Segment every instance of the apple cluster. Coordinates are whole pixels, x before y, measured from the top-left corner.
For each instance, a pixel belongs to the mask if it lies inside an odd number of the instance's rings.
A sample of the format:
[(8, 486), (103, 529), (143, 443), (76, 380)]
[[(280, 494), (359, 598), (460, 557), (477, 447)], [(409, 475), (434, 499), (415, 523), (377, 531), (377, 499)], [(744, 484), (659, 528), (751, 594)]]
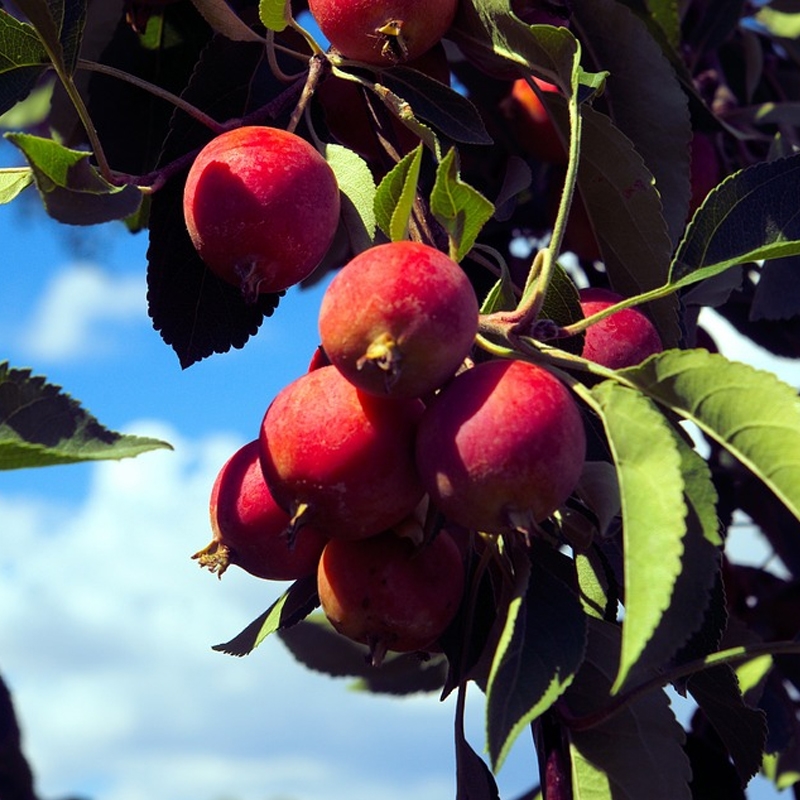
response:
[(268, 405), (257, 437), (235, 453), (220, 470), (210, 498), (213, 541), (194, 558), (220, 576), (231, 563), (266, 579), (289, 580), (316, 574), (321, 607), (337, 631), (369, 647), (374, 664), (387, 652), (432, 649), (460, 608), (465, 582), (463, 531), (530, 536), (573, 492), (583, 467), (586, 445), (582, 416), (568, 389), (546, 369), (520, 360), (470, 360), (480, 317), (474, 289), (461, 267), (444, 253), (422, 242), (398, 241), (374, 246), (356, 256), (337, 273), (324, 293), (318, 320), (321, 345), (307, 372), (283, 388)]

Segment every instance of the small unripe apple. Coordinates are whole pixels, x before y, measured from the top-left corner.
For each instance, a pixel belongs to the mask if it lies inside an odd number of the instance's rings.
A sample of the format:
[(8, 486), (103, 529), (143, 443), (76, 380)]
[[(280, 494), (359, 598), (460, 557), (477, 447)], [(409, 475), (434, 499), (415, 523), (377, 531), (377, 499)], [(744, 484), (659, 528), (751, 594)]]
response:
[[(663, 350), (663, 345), (655, 326), (643, 312), (636, 308), (627, 308), (616, 312), (592, 325), (586, 330), (583, 352), (583, 357), (612, 369), (620, 369), (636, 365), (649, 356)], [(579, 291), (580, 304), (585, 317), (591, 316), (623, 300), (623, 296), (612, 291), (600, 288), (587, 288)]]
[(319, 317), (319, 329), (323, 348), (331, 362), (350, 381), (361, 389), (374, 394), (393, 397), (420, 397), (435, 390), (454, 374), (470, 351), (477, 332), (479, 307), (472, 285), (461, 267), (444, 253), (428, 245), (416, 242), (398, 241), (372, 247), (355, 256), (334, 278), (323, 296)]
[(414, 462), (414, 437), (423, 406), (419, 399), (397, 400), (377, 397), (360, 391), (342, 376), (334, 366), (323, 366), (301, 376), (280, 391), (265, 413), (260, 432), (260, 457), (263, 474), (275, 499), (292, 517), (295, 527), (311, 524), (331, 538), (360, 538), (374, 535), (396, 524), (414, 510), (424, 494)]
[(449, 520), (470, 529), (498, 534), (519, 530), (528, 533), (561, 506), (577, 485), (585, 460), (586, 438), (581, 414), (568, 389), (547, 370), (526, 362), (494, 360), (481, 363), (461, 373), (430, 402), (419, 424), (416, 451), (417, 465), (424, 485), (432, 500)]
[(453, 619), (462, 600), (465, 582), (465, 572), (460, 549), (448, 532), (443, 529), (430, 541), (419, 546), (390, 530), (370, 538), (356, 541), (333, 540), (325, 547), (318, 568), (318, 590), (321, 607), (332, 624), (339, 632), (351, 639), (369, 646), (373, 664), (379, 665), (387, 650), (404, 652), (431, 649)]
[(416, 59), (440, 41), (449, 28), (455, 16), (458, 0), (430, 0), (423, 2), (416, 0), (309, 0), (309, 10), (331, 45), (346, 58), (372, 64), (387, 66)]
[(241, 288), (245, 301), (254, 302), (259, 294), (282, 291), (306, 278), (321, 261), (332, 241), (338, 225), (340, 206), (339, 190), (333, 171), (321, 155), (305, 139), (281, 129), (259, 126), (244, 126), (218, 135), (200, 151), (189, 172), (184, 190), (183, 207), (188, 233), (201, 258), (216, 275)]
[[(504, 101), (503, 110), (519, 145), (524, 152), (543, 162), (562, 164), (567, 164), (567, 151), (545, 106), (525, 79), (517, 79), (513, 84), (510, 96)], [(532, 81), (544, 92), (559, 93), (558, 87), (537, 77), (532, 77)]]
[(267, 488), (259, 462), (259, 442), (255, 439), (237, 450), (225, 463), (218, 473), (212, 488), (209, 504), (210, 518), (213, 535), (211, 543), (193, 556), (200, 564), (221, 577), (231, 563), (257, 577), (274, 580), (292, 580), (314, 574), (327, 538), (311, 527), (306, 527), (292, 542), (287, 534), (290, 526), (290, 516), (279, 507)]

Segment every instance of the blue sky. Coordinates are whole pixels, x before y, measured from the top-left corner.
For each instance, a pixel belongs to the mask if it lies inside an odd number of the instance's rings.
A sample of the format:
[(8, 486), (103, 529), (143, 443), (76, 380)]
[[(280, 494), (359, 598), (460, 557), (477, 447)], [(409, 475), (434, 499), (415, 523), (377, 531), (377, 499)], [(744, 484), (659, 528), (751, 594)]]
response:
[[(176, 449), (118, 462), (10, 472), (0, 474), (0, 529), (4, 532), (0, 566), (0, 671), (10, 684), (42, 798), (81, 794), (96, 800), (390, 800), (440, 800), (454, 796), (453, 703), (422, 695), (401, 701), (353, 693), (346, 682), (311, 673), (295, 663), (278, 640), (267, 640), (252, 656), (237, 660), (212, 651), (209, 646), (231, 637), (273, 602), (282, 588), (231, 569), (220, 582), (189, 559), (209, 539), (208, 494), (219, 467), (238, 446), (255, 437), (265, 407), (281, 387), (305, 371), (317, 342), (316, 315), (324, 285), (303, 293), (293, 289), (247, 347), (184, 369), (148, 322), (145, 297), (146, 235), (131, 236), (120, 224), (73, 230), (47, 220), (34, 201), (0, 206), (0, 241), (4, 242), (3, 291), (0, 295), (0, 357), (63, 386), (110, 428), (168, 439)], [(537, 781), (530, 739), (524, 734), (499, 776), (502, 800), (512, 800)], [(726, 354), (779, 371), (791, 384), (800, 385), (799, 365), (771, 360), (730, 336), (723, 323), (708, 321)], [(479, 752), (484, 745), (480, 698), (473, 690), (468, 736)], [(748, 538), (733, 544), (741, 556), (757, 561), (765, 556)], [(1, 145), (0, 164), (11, 164), (12, 154)], [(760, 787), (751, 796), (765, 799), (775, 794)]]

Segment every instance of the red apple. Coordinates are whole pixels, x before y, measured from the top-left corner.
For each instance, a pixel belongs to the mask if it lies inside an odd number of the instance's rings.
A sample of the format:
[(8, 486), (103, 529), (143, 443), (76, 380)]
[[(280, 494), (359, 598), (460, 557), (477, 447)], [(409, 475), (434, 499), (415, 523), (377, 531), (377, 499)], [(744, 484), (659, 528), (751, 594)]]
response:
[(433, 646), (455, 616), (464, 593), (465, 573), (460, 549), (448, 532), (443, 530), (430, 541), (419, 546), (390, 530), (368, 539), (353, 541), (333, 540), (325, 547), (318, 568), (318, 591), (322, 609), (335, 628), (350, 639), (369, 645), (373, 664), (379, 665), (387, 650), (404, 652), (428, 649)]
[(470, 529), (499, 534), (517, 530), (532, 533), (536, 524), (552, 514), (574, 490), (585, 461), (586, 441), (582, 416), (568, 389), (547, 370), (526, 362), (493, 360), (462, 372), (436, 396), (424, 413), (419, 425), (416, 449), (417, 465), (424, 485), (432, 500), (449, 520)]
[[(611, 369), (620, 369), (636, 365), (649, 356), (663, 350), (662, 342), (654, 325), (643, 312), (635, 308), (629, 308), (618, 311), (594, 324), (586, 330), (582, 356), (588, 359)], [(621, 301), (623, 296), (609, 290), (598, 288), (580, 289), (580, 304), (585, 317), (595, 314)]]
[(357, 255), (336, 275), (323, 296), (319, 317), (319, 325), (322, 347), (333, 365), (353, 384), (373, 394), (395, 397), (421, 397), (436, 389), (455, 373), (472, 347), (478, 328), (478, 302), (470, 281), (459, 265), (439, 250), (419, 242), (399, 241), (373, 247)]
[(185, 185), (183, 205), (187, 229), (194, 245), (206, 265), (221, 278), (240, 287), (246, 300), (252, 302), (262, 293), (282, 291), (307, 277), (320, 262), (332, 241), (338, 225), (340, 202), (338, 186), (333, 171), (320, 154), (304, 138), (280, 129), (258, 126), (244, 126), (219, 135), (203, 148), (192, 165)]
[(346, 58), (367, 63), (386, 66), (418, 58), (440, 41), (449, 28), (455, 16), (458, 0), (430, 0), (423, 2), (416, 0), (309, 0), (309, 9), (324, 35), (333, 47)]
[(705, 199), (708, 194), (722, 179), (722, 168), (713, 139), (709, 135), (699, 132), (695, 132), (690, 143), (690, 167), (691, 195), (689, 209), (690, 218)]
[(360, 538), (374, 535), (394, 525), (412, 512), (423, 496), (413, 455), (416, 426), (423, 409), (420, 400), (396, 400), (377, 397), (360, 391), (343, 377), (334, 366), (323, 366), (305, 374), (281, 390), (267, 409), (261, 426), (260, 447), (261, 466), (267, 483), (276, 500), (292, 516), (296, 526), (311, 524), (331, 538)]
[[(567, 151), (546, 108), (525, 79), (518, 79), (513, 83), (511, 94), (503, 103), (503, 111), (520, 147), (524, 152), (540, 161), (561, 164), (567, 164)], [(544, 92), (559, 93), (558, 87), (533, 76), (532, 81)]]
[(193, 556), (200, 564), (221, 577), (231, 563), (257, 577), (274, 580), (291, 580), (314, 574), (327, 538), (311, 527), (306, 528), (291, 543), (287, 534), (290, 524), (289, 515), (279, 507), (267, 488), (259, 462), (259, 442), (255, 439), (237, 450), (220, 469), (212, 488), (209, 506), (213, 537), (212, 542)]

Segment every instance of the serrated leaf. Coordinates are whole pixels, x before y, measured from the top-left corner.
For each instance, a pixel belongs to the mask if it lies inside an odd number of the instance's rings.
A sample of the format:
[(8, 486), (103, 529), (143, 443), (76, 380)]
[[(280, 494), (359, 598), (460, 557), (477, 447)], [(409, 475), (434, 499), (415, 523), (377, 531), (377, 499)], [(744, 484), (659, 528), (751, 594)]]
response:
[[(615, 0), (576, 0), (571, 7), (570, 26), (583, 41), (592, 43), (587, 52), (598, 67), (608, 71), (606, 102), (609, 114), (614, 123), (631, 141), (655, 179), (672, 250), (677, 243), (685, 227), (690, 194), (689, 146), (692, 132), (687, 98), (671, 65), (643, 22), (624, 4)], [(673, 7), (671, 17), (673, 24), (677, 22)]]
[(681, 458), (670, 426), (655, 404), (644, 395), (608, 380), (594, 387), (591, 392), (602, 419), (618, 475), (622, 513), (624, 549), (625, 616), (618, 676), (612, 690), (616, 693), (624, 683), (653, 634), (669, 604), (676, 581), (680, 573), (687, 514), (681, 470)]
[(212, 29), (228, 39), (235, 41), (264, 43), (264, 38), (260, 36), (248, 26), (244, 22), (234, 11), (226, 0), (191, 0), (198, 11), (208, 23)]
[(6, 361), (0, 364), (0, 470), (132, 457), (154, 449), (172, 449), (168, 443), (160, 440), (118, 433), (105, 428), (75, 400), (42, 377), (31, 376), (31, 370), (11, 368)]
[(460, 262), (472, 248), (482, 228), (491, 217), (494, 211), (494, 205), (478, 191), (461, 180), (455, 148), (451, 148), (438, 166), (435, 181), (430, 197), (430, 208), (435, 217), (447, 232), (450, 243), (450, 254), (453, 259)]
[(500, 266), (500, 276), (489, 291), (481, 304), (480, 309), (480, 314), (490, 314), (498, 311), (507, 310), (511, 310), (516, 307), (518, 299), (510, 272), (506, 263), (501, 261)]
[(78, 225), (87, 225), (123, 219), (135, 213), (142, 202), (142, 192), (136, 186), (116, 186), (107, 182), (90, 162), (90, 153), (67, 148), (51, 139), (20, 133), (10, 133), (5, 136), (21, 150), (31, 167), (34, 179), (48, 214), (59, 222)]
[(32, 25), (53, 63), (62, 74), (71, 75), (75, 68), (81, 44), (86, 15), (86, 0), (17, 0), (16, 5), (25, 15)]
[(31, 169), (27, 167), (14, 168), (0, 169), (0, 204), (4, 204), (10, 202), (28, 186), (33, 182), (33, 174)]
[(677, 48), (680, 42), (681, 28), (681, 23), (677, 0), (646, 0), (646, 4), (648, 11), (653, 19), (659, 26), (669, 43), (673, 48)]
[[(325, 144), (322, 153), (334, 172), (341, 193), (349, 202), (343, 212), (347, 217), (348, 233), (353, 244), (353, 249), (356, 253), (369, 246), (374, 239), (376, 226), (375, 205), (376, 187), (372, 173), (364, 159), (346, 147), (336, 144)], [(348, 209), (354, 213), (349, 214)]]
[(393, 241), (398, 241), (407, 237), (408, 227), (416, 194), (422, 155), (422, 146), (420, 145), (404, 157), (379, 183), (375, 197), (375, 216), (378, 227)]
[[(661, 209), (661, 203), (652, 175), (628, 138), (603, 114), (584, 104), (580, 106), (582, 118), (581, 153), (577, 180), (581, 197), (592, 225), (612, 287), (627, 298), (666, 284), (672, 247)], [(677, 311), (677, 296), (673, 296), (647, 305), (647, 311), (656, 325), (665, 348), (675, 346), (680, 338)], [(569, 130), (566, 106), (563, 98), (551, 92), (545, 98), (554, 120), (565, 133)]]
[(749, 706), (744, 702), (734, 670), (728, 665), (721, 665), (692, 675), (688, 682), (688, 689), (722, 740), (736, 768), (743, 786), (760, 770), (766, 739), (766, 718), (763, 711)]
[(693, 423), (736, 457), (770, 488), (794, 515), (800, 519), (800, 409), (796, 390), (781, 381), (773, 374), (701, 349), (681, 351), (674, 350), (658, 354), (637, 367), (621, 371), (620, 375), (656, 401)]
[[(552, 567), (557, 556), (546, 545), (534, 544), (529, 564), (519, 559), (519, 582), (517, 595), (509, 606), (509, 612), (494, 657), (486, 691), (487, 747), (493, 769), (499, 770), (517, 736), (534, 720), (547, 710), (566, 690), (583, 660), (586, 632), (586, 619), (575, 591), (560, 579)], [(529, 569), (529, 578), (524, 574)]]
[(419, 71), (408, 67), (398, 66), (381, 72), (381, 82), (389, 89), (408, 103), (413, 111), (414, 116), (431, 124), (448, 138), (458, 142), (479, 145), (489, 145), (493, 143), (477, 110), (470, 100), (450, 87)]
[[(632, 700), (620, 711), (610, 718), (584, 731), (566, 728), (570, 746), (573, 798), (581, 800), (692, 800), (689, 785), (691, 774), (690, 764), (682, 747), (685, 735), (669, 707), (669, 700), (663, 691), (655, 690)], [(620, 633), (617, 626), (589, 618), (589, 642), (584, 664), (563, 699), (573, 715), (578, 717), (597, 712), (609, 702), (609, 688), (618, 668)]]
[(259, 7), (259, 17), (261, 21), (267, 29), (277, 32), (283, 31), (287, 26), (291, 18), (291, 12), (289, 0), (260, 0)]
[(212, 646), (213, 650), (234, 656), (241, 657), (250, 653), (269, 635), (298, 623), (310, 614), (319, 604), (317, 593), (316, 575), (296, 580), (264, 613), (228, 642)]
[(770, 259), (800, 254), (800, 211), (797, 204), (797, 186), (800, 179), (800, 153), (770, 162), (755, 164), (730, 176), (711, 192), (693, 217), (670, 267), (669, 284), (676, 289), (718, 274), (736, 265), (763, 259)]
[(16, 19), (5, 11), (0, 10), (0, 114), (4, 113), (26, 97), (34, 87), (49, 63), (49, 58), (40, 40), (31, 26)]
[(680, 469), (684, 486), (684, 498), (687, 510), (679, 571), (673, 587), (669, 603), (629, 676), (646, 678), (669, 663), (704, 625), (707, 610), (711, 604), (720, 569), (722, 540), (717, 512), (717, 495), (708, 466), (702, 457), (693, 450), (678, 433), (673, 432), (674, 442), (681, 459)]
[(618, 598), (611, 585), (608, 572), (608, 567), (603, 563), (600, 552), (594, 547), (583, 553), (575, 553), (575, 566), (580, 592), (580, 601), (585, 614), (602, 620), (611, 621), (616, 620), (616, 614)]
[(444, 657), (436, 655), (426, 658), (416, 653), (389, 653), (378, 668), (370, 664), (369, 648), (354, 642), (335, 631), (323, 614), (312, 614), (297, 625), (278, 631), (279, 637), (298, 661), (310, 669), (336, 677), (347, 677), (356, 678), (352, 689), (400, 696), (423, 692), (440, 691), (444, 683), (447, 668)]
[(573, 66), (579, 47), (577, 40), (566, 28), (541, 25), (528, 26), (513, 14), (509, 0), (461, 0), (455, 20), (448, 33), (448, 38), (454, 40), (465, 53), (470, 61), (493, 75), (510, 79), (533, 72), (560, 87), (566, 94), (570, 94)]

